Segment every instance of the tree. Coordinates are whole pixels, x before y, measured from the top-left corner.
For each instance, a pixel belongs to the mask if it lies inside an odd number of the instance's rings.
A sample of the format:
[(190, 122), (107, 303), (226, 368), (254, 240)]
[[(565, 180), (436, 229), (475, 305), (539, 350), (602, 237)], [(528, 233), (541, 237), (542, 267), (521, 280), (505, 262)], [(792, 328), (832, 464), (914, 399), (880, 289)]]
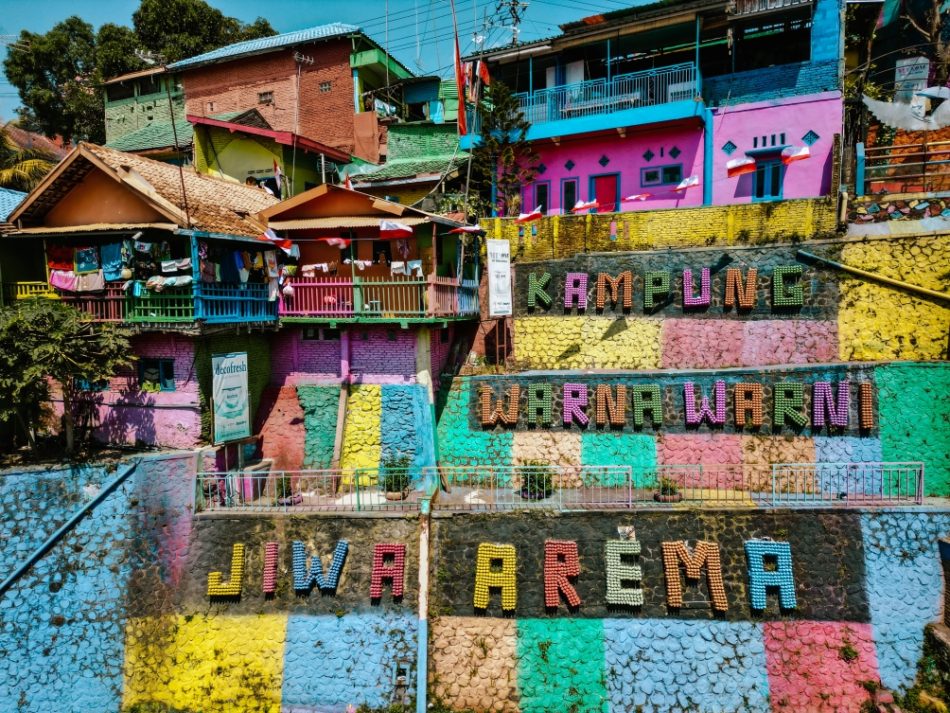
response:
[(121, 368), (131, 365), (133, 361), (128, 332), (115, 325), (94, 323), (87, 315), (59, 301), (45, 298), (32, 298), (0, 310), (0, 417), (16, 417), (28, 434), (33, 432), (31, 414), (38, 403), (49, 399), (50, 393), (48, 378), (52, 377), (59, 384), (63, 403), (63, 421), (67, 453), (73, 453), (75, 446), (75, 411), (81, 391), (80, 382), (91, 384), (111, 377)]
[(8, 124), (0, 128), (0, 187), (28, 192), (34, 188), (42, 179), (57, 164), (57, 159), (42, 149), (20, 147), (9, 133)]
[(934, 63), (934, 86), (946, 86), (950, 72), (950, 13), (947, 9), (946, 0), (924, 0), (920, 3), (913, 0), (903, 0), (901, 17), (909, 27), (914, 29), (925, 42), (924, 53), (930, 56)]
[(479, 143), (473, 152), (472, 164), (473, 176), (483, 195), (490, 193), (493, 180), (497, 189), (496, 208), (502, 203), (505, 211), (512, 215), (520, 204), (521, 187), (533, 181), (538, 172), (539, 157), (526, 137), (530, 124), (525, 118), (515, 97), (504, 83), (495, 80), (491, 86), (489, 101), (483, 101), (478, 107), (477, 112), (479, 123)]
[(137, 57), (135, 53), (142, 45), (134, 31), (127, 27), (110, 23), (106, 23), (100, 27), (96, 37), (96, 68), (99, 75), (103, 80), (141, 69), (146, 67), (145, 63)]
[(202, 0), (141, 0), (140, 6), (133, 15), (135, 33), (144, 47), (163, 56), (168, 63), (200, 54), (215, 48), (241, 41), (274, 35), (275, 31), (265, 19), (259, 17), (254, 23), (244, 24), (235, 18), (228, 17)]

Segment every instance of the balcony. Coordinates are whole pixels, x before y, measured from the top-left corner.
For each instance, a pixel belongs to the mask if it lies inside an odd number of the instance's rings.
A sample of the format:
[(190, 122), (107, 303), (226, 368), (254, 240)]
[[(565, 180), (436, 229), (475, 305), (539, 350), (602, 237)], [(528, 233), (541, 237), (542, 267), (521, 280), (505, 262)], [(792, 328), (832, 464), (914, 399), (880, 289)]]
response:
[[(525, 117), (532, 124), (526, 137), (530, 140), (561, 137), (566, 135), (702, 116), (703, 103), (699, 99), (701, 88), (698, 73), (693, 63), (682, 63), (661, 68), (619, 75), (609, 79), (603, 78), (514, 95)], [(462, 138), (462, 148), (470, 148), (479, 128), (473, 116), (471, 134)]]
[(425, 279), (397, 279), (349, 277), (303, 278), (291, 278), (292, 295), (282, 294), (279, 312), (281, 319), (289, 321), (368, 322), (387, 322), (449, 320), (477, 317), (479, 313), (478, 286), (476, 280), (462, 280), (461, 285), (456, 278), (430, 276)]

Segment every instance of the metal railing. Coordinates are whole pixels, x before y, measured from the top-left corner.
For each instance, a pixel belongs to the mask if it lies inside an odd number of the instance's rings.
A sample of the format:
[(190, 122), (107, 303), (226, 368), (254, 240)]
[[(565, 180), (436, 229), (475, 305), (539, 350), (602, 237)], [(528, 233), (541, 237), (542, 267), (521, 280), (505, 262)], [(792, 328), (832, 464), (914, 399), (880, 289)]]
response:
[(632, 108), (660, 105), (695, 98), (699, 93), (696, 68), (693, 63), (682, 63), (661, 68), (619, 75), (608, 80), (603, 78), (514, 95), (526, 119), (533, 124), (594, 115), (608, 114)]
[(418, 512), (422, 502), (432, 496), (431, 483), (419, 469), (392, 469), (362, 468), (289, 471), (273, 470), (246, 470), (226, 472), (198, 472), (196, 486), (196, 512), (240, 512), (261, 513), (286, 512)]
[(279, 313), (282, 317), (319, 317), (333, 319), (347, 319), (357, 317), (385, 319), (440, 317), (478, 314), (478, 287), (474, 280), (458, 282), (457, 278), (431, 276), (426, 279), (356, 278), (291, 278), (292, 294), (281, 294)]
[(809, 464), (780, 464), (662, 465), (644, 468), (625, 466), (445, 466), (424, 469), (428, 479), (440, 479), (445, 489), (435, 500), (434, 509), (453, 511), (497, 511), (531, 509), (575, 510), (628, 509), (651, 507), (736, 507), (867, 506), (921, 504), (924, 490), (924, 467), (922, 463), (815, 463)]
[(891, 193), (928, 192), (950, 190), (950, 141), (934, 141), (911, 144), (867, 147), (861, 144), (857, 147), (856, 174), (857, 192), (868, 195), (882, 192)]
[(235, 284), (199, 283), (197, 287), (197, 319), (210, 323), (271, 321), (277, 318), (277, 300), (270, 301), (268, 286), (264, 284), (240, 283)]

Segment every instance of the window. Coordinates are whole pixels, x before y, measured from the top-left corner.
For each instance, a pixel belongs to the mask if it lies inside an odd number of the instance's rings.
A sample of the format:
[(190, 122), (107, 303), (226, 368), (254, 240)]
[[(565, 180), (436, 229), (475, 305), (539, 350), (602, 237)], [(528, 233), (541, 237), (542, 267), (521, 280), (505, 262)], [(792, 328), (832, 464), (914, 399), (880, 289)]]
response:
[(209, 113), (214, 112), (214, 102), (212, 101), (207, 102), (208, 107), (208, 111)]
[(440, 343), (445, 344), (449, 343), (449, 331), (446, 327), (440, 330)]
[(641, 186), (648, 186), (671, 185), (680, 183), (683, 177), (682, 164), (641, 168)]
[(753, 196), (753, 201), (764, 201), (782, 199), (783, 164), (779, 161), (757, 161), (756, 166)]
[(142, 79), (139, 86), (139, 95), (147, 95), (159, 93), (161, 89), (160, 81), (158, 76), (154, 75), (153, 76)]
[(528, 209), (533, 211), (534, 207), (540, 206), (543, 215), (547, 214), (549, 206), (550, 182), (548, 181), (544, 181), (542, 182), (536, 182), (534, 194), (535, 199), (532, 206)]
[(139, 384), (142, 392), (175, 391), (174, 368), (174, 359), (167, 359), (143, 358), (138, 361)]
[(320, 82), (319, 89), (321, 93), (329, 93), (332, 88), (332, 81), (324, 81)]
[(575, 177), (568, 179), (562, 179), (561, 186), (561, 205), (562, 213), (569, 213), (578, 200), (578, 181)]
[(338, 329), (314, 327), (304, 327), (302, 333), (302, 339), (305, 341), (339, 341), (340, 337), (340, 333)]
[(377, 264), (388, 265), (392, 260), (392, 241), (386, 240), (377, 241), (375, 239), (372, 243), (372, 263)]
[(115, 101), (132, 97), (134, 94), (134, 88), (132, 84), (118, 83), (107, 87), (106, 92), (108, 101)]
[(271, 91), (258, 92), (258, 104), (273, 104), (273, 92)]
[(100, 392), (109, 390), (110, 384), (109, 379), (103, 379), (92, 381), (78, 378), (73, 381), (77, 390), (89, 392)]

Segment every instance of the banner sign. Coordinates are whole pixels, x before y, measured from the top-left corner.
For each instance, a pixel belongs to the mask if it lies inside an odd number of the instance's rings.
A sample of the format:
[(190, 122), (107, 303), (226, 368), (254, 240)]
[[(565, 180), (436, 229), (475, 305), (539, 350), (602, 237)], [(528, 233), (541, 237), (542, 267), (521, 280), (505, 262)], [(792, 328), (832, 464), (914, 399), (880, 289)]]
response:
[(215, 443), (223, 443), (249, 437), (251, 433), (249, 400), (247, 352), (212, 355), (213, 387), (213, 427)]
[(489, 317), (512, 316), (512, 297), (510, 263), (510, 241), (490, 239), (487, 242), (489, 297)]

